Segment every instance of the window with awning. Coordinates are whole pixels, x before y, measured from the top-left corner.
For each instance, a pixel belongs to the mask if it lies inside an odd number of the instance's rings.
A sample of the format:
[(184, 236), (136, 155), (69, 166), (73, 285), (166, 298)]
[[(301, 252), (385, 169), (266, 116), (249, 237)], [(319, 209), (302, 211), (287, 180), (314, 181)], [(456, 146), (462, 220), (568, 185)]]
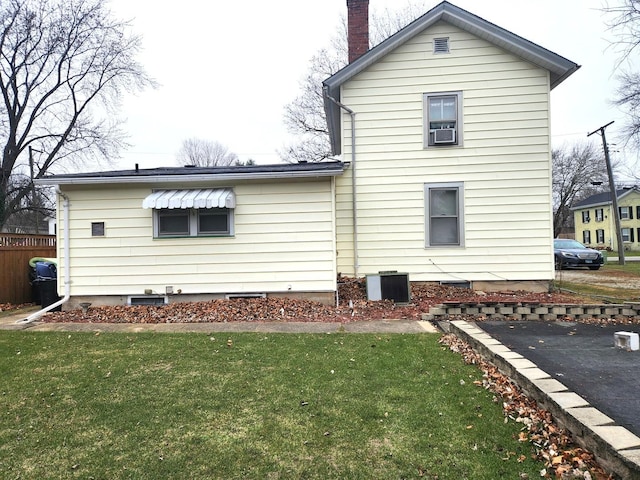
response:
[(216, 236), (230, 236), (234, 234), (233, 221), (233, 214), (235, 206), (235, 196), (232, 189), (225, 188), (217, 189), (161, 190), (155, 191), (143, 200), (142, 208), (154, 210), (154, 237), (159, 238), (171, 237)]
[(145, 198), (142, 205), (143, 208), (162, 209), (188, 209), (193, 208), (197, 209), (218, 208), (235, 208), (235, 197), (232, 189), (225, 188), (223, 189), (203, 189), (181, 190), (159, 190), (154, 192)]

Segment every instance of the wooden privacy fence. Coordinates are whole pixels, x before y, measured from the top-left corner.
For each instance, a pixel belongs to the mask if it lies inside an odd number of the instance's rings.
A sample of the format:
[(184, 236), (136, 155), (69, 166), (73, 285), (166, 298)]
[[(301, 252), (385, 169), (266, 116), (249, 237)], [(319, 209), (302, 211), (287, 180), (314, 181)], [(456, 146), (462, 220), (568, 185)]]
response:
[(29, 260), (34, 257), (52, 258), (56, 256), (56, 237), (52, 235), (33, 235), (0, 233), (0, 303), (8, 303), (17, 304), (28, 303), (32, 301), (32, 290), (29, 280)]

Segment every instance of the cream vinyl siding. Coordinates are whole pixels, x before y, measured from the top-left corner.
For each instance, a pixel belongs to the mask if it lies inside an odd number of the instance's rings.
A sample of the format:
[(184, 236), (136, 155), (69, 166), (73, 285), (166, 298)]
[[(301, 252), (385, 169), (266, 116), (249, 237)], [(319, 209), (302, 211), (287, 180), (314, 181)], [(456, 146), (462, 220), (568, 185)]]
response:
[[(468, 33), (441, 22), (406, 43), (343, 85), (340, 100), (356, 113), (356, 158), (359, 276), (384, 270), (410, 272), (411, 281), (548, 280), (553, 278), (549, 104), (549, 76), (547, 71), (534, 66)], [(464, 186), (464, 247), (425, 247), (425, 184), (462, 182)], [(424, 147), (423, 94), (462, 91), (463, 146)], [(351, 201), (351, 168), (336, 180), (338, 272), (354, 275), (353, 223)], [(351, 161), (351, 121), (349, 115), (342, 115), (343, 160)], [(449, 37), (451, 53), (433, 55), (433, 37)]]
[[(142, 209), (142, 200), (153, 191), (150, 187), (113, 185), (98, 187), (65, 186), (63, 190), (70, 198), (71, 205), (70, 222), (72, 295), (141, 295), (146, 288), (164, 294), (167, 285), (186, 294), (259, 292), (334, 291), (336, 284), (335, 235), (335, 208), (333, 178), (315, 181), (226, 184), (218, 187), (233, 188), (237, 204), (234, 214), (235, 236), (222, 237), (153, 238), (153, 209)], [(105, 222), (105, 237), (91, 237), (91, 222)], [(60, 278), (64, 278), (63, 250), (59, 247)], [(159, 189), (180, 187), (159, 185)], [(63, 225), (61, 209), (58, 224)], [(61, 229), (59, 245), (63, 245)], [(210, 189), (218, 186), (204, 185)]]

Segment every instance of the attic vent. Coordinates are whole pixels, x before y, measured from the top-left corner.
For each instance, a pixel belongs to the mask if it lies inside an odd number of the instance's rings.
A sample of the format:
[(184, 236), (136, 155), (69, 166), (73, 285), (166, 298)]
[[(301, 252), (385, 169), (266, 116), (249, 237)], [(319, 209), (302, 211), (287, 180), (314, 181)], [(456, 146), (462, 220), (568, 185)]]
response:
[(434, 54), (438, 54), (449, 53), (449, 40), (448, 36), (443, 38), (434, 38), (433, 44), (434, 46)]

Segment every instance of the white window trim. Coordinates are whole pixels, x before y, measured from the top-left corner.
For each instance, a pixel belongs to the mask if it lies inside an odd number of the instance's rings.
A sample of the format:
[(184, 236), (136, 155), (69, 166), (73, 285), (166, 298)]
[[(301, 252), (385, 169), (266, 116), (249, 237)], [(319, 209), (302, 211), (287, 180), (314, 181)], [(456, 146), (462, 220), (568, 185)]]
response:
[[(464, 128), (463, 121), (463, 95), (462, 91), (451, 91), (447, 92), (431, 92), (423, 94), (423, 145), (425, 149), (461, 147), (463, 146), (463, 132)], [(457, 115), (455, 132), (456, 134), (456, 142), (449, 144), (440, 144), (438, 145), (429, 143), (430, 138), (429, 105), (429, 99), (436, 97), (443, 97), (446, 96), (456, 96), (457, 109), (456, 114)]]
[(597, 229), (596, 232), (596, 243), (599, 244), (604, 244), (605, 238), (604, 233), (604, 229)]
[[(424, 183), (424, 190), (425, 220), (425, 248), (464, 248), (465, 244), (464, 213), (464, 182), (445, 182), (443, 183)], [(429, 203), (430, 197), (430, 189), (457, 189), (458, 193), (458, 216), (457, 221), (459, 240), (457, 244), (439, 244), (431, 245), (430, 240), (430, 207)]]
[(591, 244), (591, 234), (590, 230), (584, 230), (583, 233), (583, 243), (587, 244)]
[(229, 237), (235, 235), (234, 224), (235, 226), (235, 209), (220, 209), (228, 213), (229, 232), (211, 233), (204, 233), (200, 234), (198, 225), (199, 213), (200, 210), (205, 212), (212, 209), (198, 209), (192, 208), (190, 209), (174, 209), (177, 215), (182, 212), (189, 216), (189, 232), (186, 234), (164, 235), (160, 235), (159, 228), (159, 213), (168, 209), (153, 209), (153, 232), (154, 238), (162, 239), (173, 238), (198, 237)]
[[(625, 242), (629, 243), (632, 241), (631, 238), (631, 232), (632, 228), (628, 227), (623, 227), (625, 228), (621, 228), (621, 233), (622, 241)], [(625, 232), (626, 230), (627, 234), (625, 236)]]

